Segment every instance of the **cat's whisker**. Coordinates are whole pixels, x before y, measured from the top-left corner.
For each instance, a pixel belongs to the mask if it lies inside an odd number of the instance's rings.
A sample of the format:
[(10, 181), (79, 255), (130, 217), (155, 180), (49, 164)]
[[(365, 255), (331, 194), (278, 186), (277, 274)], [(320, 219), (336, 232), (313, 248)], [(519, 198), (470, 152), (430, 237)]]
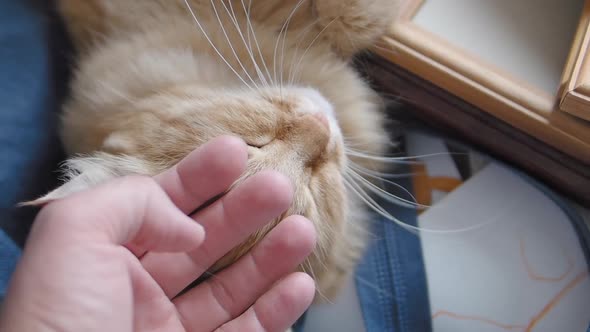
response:
[(132, 97), (126, 95), (125, 93), (109, 84), (105, 84), (101, 82), (96, 82), (100, 84), (100, 86), (108, 90), (119, 97), (120, 98), (131, 104), (132, 104), (136, 103), (137, 99), (132, 99), (133, 95)]
[[(287, 27), (292, 17), (305, 0), (299, 0), (297, 4), (296, 4), (279, 31), (273, 54), (273, 67), (275, 83), (278, 81), (282, 97), (282, 86), (283, 82), (281, 77), (281, 82), (277, 80), (277, 59), (278, 47), (281, 40), (281, 37), (284, 33), (286, 38), (287, 31), (286, 28)], [(280, 67), (279, 70), (283, 70)]]
[(354, 277), (356, 281), (367, 286), (368, 286), (373, 289), (380, 294), (380, 295), (385, 297), (386, 298), (391, 298), (392, 296), (392, 294), (391, 293), (386, 291), (372, 283), (363, 278), (358, 276), (359, 275), (355, 275)]
[(345, 179), (344, 183), (350, 189), (369, 207), (375, 212), (383, 217), (392, 221), (399, 226), (414, 234), (418, 234), (422, 229), (418, 227), (406, 224), (393, 216), (383, 208), (368, 195), (355, 181), (345, 174)]
[[(250, 15), (251, 11), (252, 0), (250, 0), (248, 6), (247, 11), (243, 0), (241, 0), (242, 6), (246, 14), (247, 23), (248, 31), (248, 43), (251, 44), (250, 35), (250, 31), (252, 32), (252, 36), (258, 52), (259, 58), (260, 56), (261, 61), (266, 73), (266, 76), (271, 83), (271, 84), (275, 85), (269, 70), (266, 62), (262, 53), (262, 51), (257, 38), (256, 33), (252, 24)], [(249, 49), (252, 49), (251, 45)]]
[(208, 42), (214, 50), (222, 60), (229, 68), (242, 82), (246, 86), (251, 90), (255, 92), (256, 91), (246, 81), (235, 69), (228, 61), (214, 44), (197, 17), (188, 0), (183, 0), (189, 12), (193, 18), (198, 27)]
[[(515, 208), (517, 205), (512, 206), (509, 208), (504, 210), (498, 215), (484, 222), (469, 226), (457, 229), (449, 229), (451, 230), (425, 228), (411, 225), (405, 223), (393, 216), (382, 207), (373, 199), (365, 191), (346, 174), (344, 176), (344, 184), (353, 192), (370, 208), (375, 212), (385, 218), (393, 222), (399, 226), (412, 233), (418, 235), (421, 233), (425, 233), (442, 235), (457, 234), (477, 230), (497, 222), (509, 211)], [(518, 200), (515, 204), (520, 204), (522, 200)], [(433, 209), (437, 209), (437, 205), (430, 208)]]
[(252, 0), (249, 0), (248, 7), (245, 6), (244, 0), (240, 0), (242, 8), (244, 12), (246, 19), (246, 36), (249, 47), (251, 50), (253, 49), (252, 44), (251, 31), (254, 35), (255, 34), (252, 28), (250, 16), (251, 12)]
[[(329, 256), (328, 255), (327, 248), (322, 247), (317, 245), (316, 250), (309, 256), (314, 258), (316, 262), (320, 264), (320, 267), (324, 269), (324, 271), (328, 270), (328, 268), (325, 262), (324, 258)], [(336, 234), (336, 232), (332, 232), (331, 234)]]
[[(269, 85), (257, 62), (252, 49), (252, 45), (246, 41), (239, 23), (231, 1), (229, 1), (229, 10), (225, 2), (226, 1), (221, 1), (222, 4), (240, 37), (252, 62), (254, 66), (259, 79), (263, 85), (268, 86)], [(247, 32), (249, 27), (246, 27)], [(245, 15), (248, 14), (244, 11)], [(241, 1), (243, 5), (243, 0), (241, 0)]]
[[(370, 156), (376, 156), (385, 158), (389, 158), (406, 157), (408, 156), (397, 144), (393, 143), (388, 144), (384, 142), (383, 146), (383, 150), (385, 150), (384, 148), (389, 148), (390, 153), (380, 153), (376, 151), (374, 152), (366, 152), (371, 149), (369, 143), (359, 142), (355, 145), (354, 143), (345, 142), (344, 146), (344, 150), (347, 155), (352, 156), (355, 154), (360, 154), (363, 156), (367, 155)], [(357, 156), (356, 155), (357, 159), (366, 160), (370, 160), (367, 158)]]
[(324, 32), (328, 29), (330, 25), (334, 23), (340, 17), (336, 17), (328, 23), (316, 36), (310, 43), (307, 47), (304, 52), (301, 56), (295, 67), (295, 72), (298, 72), (300, 67), (308, 52), (315, 43), (323, 33)]
[[(318, 280), (311, 263), (309, 259), (306, 259), (302, 265), (304, 272), (310, 275), (314, 281), (316, 285), (316, 292), (326, 303), (330, 304), (334, 304), (328, 297), (323, 294), (318, 286), (317, 281)], [(310, 269), (306, 272), (305, 269), (306, 264), (304, 263), (307, 263), (307, 267)], [(321, 261), (318, 258), (317, 261)]]
[(351, 160), (348, 160), (349, 164), (348, 166), (353, 168), (354, 170), (359, 171), (365, 175), (376, 179), (381, 180), (401, 178), (406, 178), (415, 176), (421, 174), (426, 174), (426, 172), (418, 172), (396, 173), (386, 173), (373, 170), (367, 168), (355, 163)]
[(304, 38), (310, 30), (311, 32), (312, 28), (314, 28), (319, 21), (319, 17), (314, 20), (298, 34), (296, 38), (297, 42), (295, 46), (295, 52), (291, 58), (291, 64), (289, 70), (289, 85), (293, 85), (295, 82), (295, 76), (293, 71), (295, 63), (295, 59), (297, 59), (298, 51), (299, 53), (301, 42), (306, 39)]
[(457, 155), (466, 156), (467, 154), (463, 153), (459, 153), (445, 152), (426, 154), (413, 156), (395, 157), (387, 157), (376, 155), (369, 154), (364, 152), (356, 151), (349, 148), (345, 148), (347, 155), (352, 156), (359, 158), (381, 162), (387, 163), (410, 164), (423, 164), (423, 162), (416, 159), (427, 158), (432, 158), (436, 157), (445, 156)]
[(287, 38), (289, 34), (289, 26), (291, 22), (293, 16), (301, 5), (302, 5), (305, 0), (302, 0), (296, 5), (294, 9), (289, 16), (287, 20), (287, 24), (284, 32), (284, 36), (282, 42), (281, 50), (280, 81), (281, 86), (285, 85), (284, 84), (283, 76), (284, 72), (284, 64), (285, 46)]
[[(347, 135), (343, 135), (343, 140), (345, 149), (363, 153), (365, 152), (367, 147), (371, 144), (366, 142), (367, 137), (358, 135), (356, 136)], [(383, 148), (391, 148), (398, 149), (400, 154), (403, 152), (399, 147), (399, 143), (389, 140), (383, 143)], [(383, 154), (378, 154), (381, 156)]]
[[(363, 185), (369, 190), (380, 197), (390, 202), (403, 207), (413, 209), (418, 208), (422, 208), (426, 209), (431, 207), (431, 206), (418, 203), (416, 198), (411, 194), (411, 192), (402, 186), (394, 182), (379, 178), (376, 179), (380, 181), (385, 182), (398, 188), (410, 196), (412, 200), (405, 199), (394, 195), (379, 187), (369, 181), (358, 174), (356, 172), (353, 168), (349, 168), (350, 173), (349, 174)], [(358, 172), (363, 173), (359, 170)]]
[(250, 75), (237, 54), (233, 44), (232, 43), (227, 33), (223, 23), (221, 20), (220, 16), (216, 7), (215, 2), (214, 0), (210, 0), (210, 2), (213, 8), (214, 13), (216, 17), (220, 27), (226, 39), (231, 51), (233, 54), (239, 65), (242, 69), (243, 71), (250, 80), (257, 90), (260, 90), (259, 86), (256, 83)]

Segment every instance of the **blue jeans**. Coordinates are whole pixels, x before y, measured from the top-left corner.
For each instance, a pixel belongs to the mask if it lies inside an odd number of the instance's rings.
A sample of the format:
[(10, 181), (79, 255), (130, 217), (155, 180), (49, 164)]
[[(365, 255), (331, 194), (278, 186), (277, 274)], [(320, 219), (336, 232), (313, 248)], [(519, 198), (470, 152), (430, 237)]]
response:
[[(64, 45), (63, 31), (47, 11), (24, 0), (2, 0), (0, 4), (0, 211), (0, 297), (4, 296), (7, 282), (20, 254), (20, 248), (24, 243), (36, 213), (33, 209), (15, 209), (17, 203), (39, 196), (56, 185), (55, 170), (59, 161), (63, 158), (57, 132), (57, 112), (60, 99), (64, 95), (66, 79), (65, 62), (56, 55), (68, 49)], [(60, 48), (55, 53), (53, 47)]]
[[(65, 61), (59, 61), (50, 45), (60, 46), (52, 43), (55, 29), (54, 21), (40, 8), (34, 6), (23, 0), (2, 0), (0, 6), (0, 228), (10, 235), (19, 245), (23, 244), (36, 211), (31, 209), (16, 209), (15, 205), (19, 202), (41, 195), (56, 185), (55, 171), (58, 162), (62, 159), (61, 148), (57, 135), (57, 113), (59, 100), (65, 90)], [(60, 53), (66, 48), (60, 47)]]

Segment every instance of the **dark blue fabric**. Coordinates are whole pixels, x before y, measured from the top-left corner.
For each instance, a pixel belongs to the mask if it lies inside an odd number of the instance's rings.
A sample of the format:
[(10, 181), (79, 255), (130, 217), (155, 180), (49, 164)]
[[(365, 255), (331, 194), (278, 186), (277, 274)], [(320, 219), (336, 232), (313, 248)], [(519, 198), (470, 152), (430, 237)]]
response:
[(295, 332), (300, 332), (304, 331), (305, 322), (306, 316), (305, 312), (297, 321), (292, 327), (292, 330)]
[(56, 185), (56, 167), (63, 155), (56, 133), (57, 113), (59, 101), (64, 95), (67, 75), (66, 63), (59, 54), (65, 54), (68, 49), (64, 33), (55, 17), (49, 9), (50, 1), (39, 2), (39, 4), (21, 0), (0, 0), (0, 229), (0, 297), (4, 297), (8, 281), (20, 254), (19, 246), (23, 245), (36, 213), (34, 209), (16, 208), (16, 203), (37, 197)]
[(45, 192), (56, 184), (55, 168), (62, 155), (56, 132), (58, 101), (65, 85), (62, 67), (56, 66), (55, 50), (51, 47), (55, 30), (55, 20), (46, 7), (21, 0), (1, 0), (0, 5), (0, 227), (21, 246), (23, 244), (36, 211), (32, 209), (15, 209), (16, 203), (35, 197)]
[(0, 231), (0, 303), (5, 296), (9, 281), (17, 262), (20, 257), (20, 249), (16, 245), (4, 232)]
[[(431, 331), (431, 317), (422, 251), (419, 237), (384, 217), (376, 216), (372, 228), (372, 232), (376, 238), (368, 250), (356, 273), (356, 285), (361, 304), (367, 332), (424, 332)], [(403, 208), (393, 204), (381, 201), (380, 205), (386, 207), (389, 213), (405, 223), (413, 226), (417, 226), (417, 212), (413, 209)], [(401, 179), (396, 182), (407, 189), (411, 189), (411, 179)], [(388, 191), (405, 198), (407, 194), (393, 188), (388, 188)]]

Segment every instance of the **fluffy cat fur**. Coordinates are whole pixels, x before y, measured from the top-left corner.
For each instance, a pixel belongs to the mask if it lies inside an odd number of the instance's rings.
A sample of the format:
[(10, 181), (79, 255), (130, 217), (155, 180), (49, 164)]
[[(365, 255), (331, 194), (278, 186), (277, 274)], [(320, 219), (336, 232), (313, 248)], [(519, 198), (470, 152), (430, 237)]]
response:
[[(368, 47), (387, 30), (396, 13), (397, 1), (389, 0), (194, 0), (186, 2), (182, 0), (60, 0), (59, 7), (78, 52), (77, 66), (71, 86), (71, 94), (64, 107), (61, 136), (67, 151), (73, 158), (67, 162), (66, 184), (36, 202), (50, 201), (118, 176), (133, 174), (155, 175), (176, 163), (194, 149), (214, 137), (224, 134), (239, 135), (249, 146), (248, 169), (241, 180), (262, 169), (274, 169), (290, 177), (295, 189), (294, 201), (287, 214), (301, 214), (313, 221), (318, 233), (318, 243), (315, 252), (301, 268), (315, 278), (319, 293), (328, 297), (335, 295), (345, 276), (353, 270), (365, 244), (367, 216), (349, 173), (352, 165), (375, 171), (374, 161), (359, 157), (358, 151), (371, 155), (382, 155), (388, 141), (380, 109), (382, 102), (350, 65), (351, 56)], [(215, 272), (238, 259), (275, 225), (279, 218), (221, 259), (210, 271)]]

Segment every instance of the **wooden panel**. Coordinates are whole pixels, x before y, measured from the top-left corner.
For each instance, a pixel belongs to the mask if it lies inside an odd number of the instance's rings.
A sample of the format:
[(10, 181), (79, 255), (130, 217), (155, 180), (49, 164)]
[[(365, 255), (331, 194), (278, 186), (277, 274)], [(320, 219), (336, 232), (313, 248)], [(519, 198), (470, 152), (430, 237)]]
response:
[(441, 132), (473, 146), (517, 167), (563, 193), (572, 197), (583, 204), (590, 205), (590, 166), (576, 158), (546, 144), (542, 141), (517, 129), (487, 112), (473, 105), (407, 70), (384, 59), (380, 56), (375, 55), (362, 58), (359, 68), (365, 70), (375, 88), (385, 96), (390, 97), (410, 106), (400, 110), (392, 109), (392, 115), (410, 124), (413, 118), (434, 128)]
[(528, 85), (528, 84), (460, 49), (409, 21), (421, 1), (409, 0), (403, 10), (406, 16), (393, 25), (390, 35), (383, 39), (381, 43), (375, 47), (374, 51), (386, 60), (398, 65), (473, 105), (479, 109), (519, 130), (572, 157), (590, 164), (590, 124), (566, 113), (559, 111), (559, 95), (555, 97)]
[(568, 65), (568, 69), (567, 79), (560, 104), (560, 109), (571, 114), (583, 119), (590, 121), (590, 56), (589, 52), (590, 44), (590, 1), (588, 1), (578, 30), (576, 39), (573, 45), (570, 58), (571, 65)]

